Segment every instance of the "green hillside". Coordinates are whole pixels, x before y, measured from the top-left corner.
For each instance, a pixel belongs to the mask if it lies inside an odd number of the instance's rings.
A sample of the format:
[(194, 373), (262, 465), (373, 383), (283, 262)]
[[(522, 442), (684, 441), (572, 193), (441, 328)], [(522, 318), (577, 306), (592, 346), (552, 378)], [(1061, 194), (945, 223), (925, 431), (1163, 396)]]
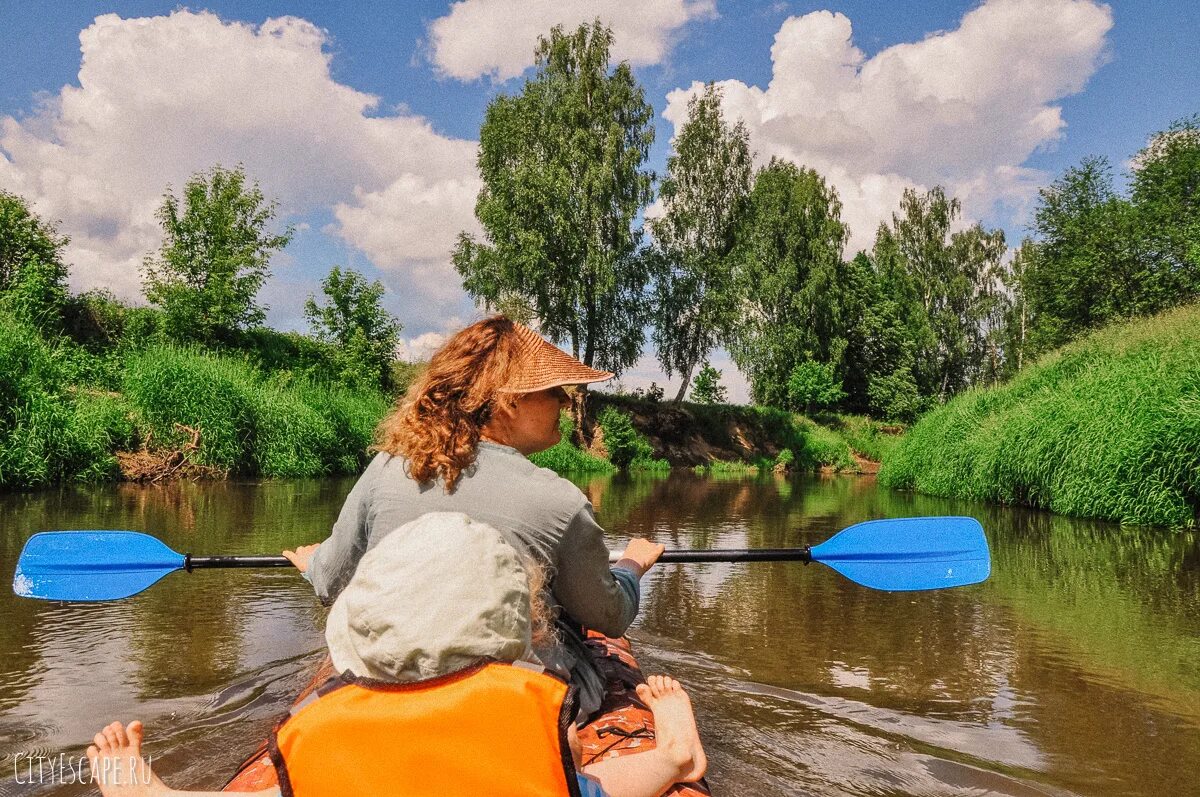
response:
[(1069, 515), (1110, 519), (1126, 523), (1195, 527), (1200, 509), (1200, 305), (1192, 304), (1146, 319), (1109, 327), (1047, 355), (1000, 387), (972, 389), (923, 417), (885, 458), (879, 479), (887, 486), (942, 496), (952, 496), (1034, 506)]

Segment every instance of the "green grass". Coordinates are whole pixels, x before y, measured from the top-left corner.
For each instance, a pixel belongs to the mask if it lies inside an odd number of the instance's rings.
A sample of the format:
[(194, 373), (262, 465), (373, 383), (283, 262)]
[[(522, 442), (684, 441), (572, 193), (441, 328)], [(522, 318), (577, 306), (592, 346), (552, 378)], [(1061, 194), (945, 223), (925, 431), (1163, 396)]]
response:
[(307, 476), (359, 472), (364, 465), (375, 425), (389, 407), (382, 393), (359, 392), (313, 384), (304, 379), (266, 378), (256, 367), (238, 358), (155, 344), (139, 352), (131, 352), (119, 375), (121, 392), (86, 385), (96, 357), (67, 341), (52, 347), (33, 330), (0, 317), (0, 486), (26, 488), (68, 481), (103, 481), (121, 477), (115, 453), (140, 448), (178, 448), (192, 438), (177, 423), (200, 431), (200, 447), (191, 455), (194, 461), (226, 472), (265, 476)]
[(539, 466), (550, 469), (560, 474), (597, 473), (610, 473), (618, 470), (612, 463), (581, 450), (572, 443), (574, 425), (570, 414), (565, 411), (560, 414), (559, 428), (561, 435), (560, 441), (547, 450), (531, 454), (529, 459)]
[(1200, 506), (1200, 334), (1200, 305), (1191, 305), (1147, 319), (1107, 328), (1042, 358), (1003, 386), (969, 391), (926, 415), (885, 458), (880, 480), (884, 485), (932, 494), (1037, 506), (1065, 515), (1103, 518), (1127, 523), (1195, 527)]
[(818, 424), (803, 416), (797, 416), (796, 424), (803, 430), (803, 443), (798, 457), (801, 461), (817, 467), (830, 467), (842, 470), (851, 470), (855, 468), (855, 462), (852, 455), (851, 447), (838, 431)]
[(0, 316), (0, 485), (17, 489), (43, 486), (62, 481), (92, 481), (114, 477), (118, 467), (112, 452), (129, 443), (134, 435), (128, 404), (119, 396), (101, 391), (77, 389), (67, 383), (77, 353), (65, 346), (54, 347), (44, 341), (34, 329)]
[(837, 430), (853, 452), (875, 462), (881, 462), (888, 453), (894, 448), (901, 438), (896, 432), (897, 427), (860, 415), (837, 415), (830, 425)]
[(706, 464), (692, 466), (692, 470), (697, 474), (710, 475), (755, 474), (762, 470), (762, 464), (735, 461), (714, 460)]
[(274, 476), (313, 476), (337, 473), (357, 473), (363, 466), (374, 426), (389, 407), (383, 395), (313, 384), (306, 379), (278, 375), (268, 379), (253, 365), (238, 358), (162, 345), (151, 347), (130, 359), (125, 371), (123, 389), (145, 430), (160, 444), (177, 447), (190, 438), (177, 424), (200, 430), (200, 445), (194, 461), (234, 473)]

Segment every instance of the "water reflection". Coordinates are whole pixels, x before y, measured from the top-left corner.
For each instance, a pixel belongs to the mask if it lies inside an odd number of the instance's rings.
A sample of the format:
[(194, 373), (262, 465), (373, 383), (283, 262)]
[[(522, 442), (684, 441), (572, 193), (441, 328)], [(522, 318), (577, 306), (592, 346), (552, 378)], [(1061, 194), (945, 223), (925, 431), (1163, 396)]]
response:
[[(675, 673), (692, 689), (720, 794), (1184, 794), (1200, 768), (1200, 545), (1196, 535), (1074, 521), (1039, 513), (879, 491), (871, 478), (746, 476), (712, 478), (679, 471), (667, 477), (608, 476), (580, 481), (617, 546), (626, 535), (646, 535), (676, 547), (783, 547), (818, 543), (840, 528), (868, 518), (967, 513), (983, 521), (993, 552), (993, 578), (984, 585), (944, 592), (888, 594), (864, 590), (823, 567), (791, 563), (662, 565), (646, 576), (642, 616), (634, 634), (647, 669)], [(260, 738), (303, 681), (319, 650), (321, 614), (307, 585), (289, 571), (175, 573), (142, 595), (119, 603), (72, 606), (0, 597), (0, 794), (87, 794), (80, 787), (37, 788), (13, 782), (11, 766), (20, 754), (78, 754), (99, 724), (113, 718), (145, 718), (158, 740), (151, 750), (163, 772), (192, 787), (216, 787)], [(178, 550), (205, 553), (268, 553), (325, 536), (351, 484), (349, 480), (76, 489), (0, 497), (0, 568), (6, 581), (25, 538), (39, 529), (126, 528), (153, 532)]]
[[(1196, 534), (1119, 527), (1031, 512), (880, 491), (870, 479), (761, 477), (715, 482), (683, 472), (661, 479), (591, 481), (584, 489), (601, 498), (600, 520), (613, 532), (650, 535), (674, 547), (792, 546), (818, 543), (840, 528), (869, 518), (964, 513), (980, 518), (988, 531), (994, 557), (993, 579), (979, 587), (928, 593), (884, 594), (861, 589), (825, 568), (787, 564), (662, 566), (650, 574), (642, 625), (667, 647), (703, 651), (744, 671), (741, 685), (726, 677), (707, 695), (718, 717), (742, 717), (759, 732), (798, 712), (816, 724), (791, 728), (807, 743), (825, 750), (828, 716), (949, 760), (1087, 794), (1187, 793), (1200, 766), (1200, 575)], [(795, 739), (762, 752), (768, 760), (754, 777), (793, 771)], [(891, 788), (927, 794), (928, 786), (853, 785), (853, 778), (841, 786), (856, 793), (886, 793)]]

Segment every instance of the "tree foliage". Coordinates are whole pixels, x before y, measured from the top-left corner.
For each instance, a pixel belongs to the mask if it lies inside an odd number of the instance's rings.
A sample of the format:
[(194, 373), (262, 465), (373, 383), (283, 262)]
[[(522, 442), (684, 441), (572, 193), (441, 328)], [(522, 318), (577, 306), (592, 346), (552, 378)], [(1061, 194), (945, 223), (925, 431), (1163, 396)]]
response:
[(164, 311), (167, 333), (175, 339), (214, 343), (229, 339), (231, 333), (261, 324), (265, 317), (265, 308), (256, 302), (257, 294), (268, 276), (270, 257), (289, 243), (292, 233), (290, 228), (276, 234), (269, 229), (276, 212), (276, 203), (267, 201), (256, 183), (248, 185), (242, 166), (231, 170), (216, 166), (209, 171), (191, 176), (178, 199), (169, 189), (157, 214), (165, 235), (159, 254), (145, 258), (143, 273), (146, 297)]
[(788, 378), (797, 363), (810, 358), (824, 361), (839, 358), (846, 342), (837, 334), (841, 311), (828, 286), (838, 281), (842, 265), (841, 253), (849, 231), (840, 219), (841, 205), (835, 192), (815, 171), (775, 158), (756, 174), (754, 185), (737, 229), (733, 256), (737, 267), (737, 288), (741, 301), (729, 348), (736, 364), (748, 378), (754, 402), (786, 407)]
[(67, 284), (68, 269), (62, 259), (62, 250), (68, 242), (67, 237), (59, 236), (53, 224), (42, 221), (19, 196), (0, 190), (0, 306), (19, 320), (45, 332), (57, 330), (62, 324), (62, 310), (67, 300)]
[(335, 266), (321, 283), (326, 302), (320, 306), (312, 295), (305, 301), (304, 314), (317, 338), (336, 347), (339, 362), (343, 365), (343, 380), (387, 387), (391, 379), (391, 368), (402, 327), (394, 317), (381, 306), (385, 288), (380, 281), (368, 282), (360, 273)]
[(821, 363), (809, 360), (797, 364), (789, 376), (788, 391), (791, 407), (810, 415), (813, 410), (833, 407), (845, 398), (845, 393), (831, 363)]
[(692, 381), (691, 400), (696, 403), (703, 404), (723, 404), (728, 402), (726, 387), (720, 383), (722, 372), (706, 362)]
[(1089, 157), (1069, 169), (1040, 193), (1029, 240), (1022, 244), (1010, 278), (1015, 302), (1021, 302), (1021, 313), (1012, 317), (1010, 324), (1019, 324), (1006, 336), (1016, 348), (1016, 361), (1026, 363), (1031, 356), (1062, 345), (1086, 332), (1125, 318), (1154, 313), (1200, 297), (1200, 119), (1199, 115), (1180, 120), (1150, 137), (1148, 145), (1132, 158), (1127, 197), (1116, 190), (1111, 167), (1105, 158)]
[(1200, 295), (1200, 113), (1175, 122), (1166, 130), (1154, 135), (1146, 147), (1134, 157), (1131, 178), (1131, 200), (1138, 218), (1138, 230), (1144, 237), (1143, 254), (1155, 264), (1149, 270), (1153, 275), (1152, 296), (1148, 301), (1157, 309)]
[(748, 131), (741, 121), (731, 126), (722, 118), (720, 90), (710, 83), (688, 102), (688, 117), (678, 133), (659, 194), (665, 212), (650, 223), (661, 267), (656, 280), (655, 294), (654, 335), (658, 360), (668, 377), (678, 372), (682, 378), (676, 401), (682, 400), (695, 368), (728, 333), (737, 309), (731, 254), (735, 239), (736, 226), (751, 188), (752, 168)]
[(558, 26), (538, 42), (535, 74), (516, 96), (500, 95), (489, 104), (481, 130), (478, 165), (484, 185), (476, 202), (476, 214), (484, 230), (485, 242), (461, 234), (452, 258), (468, 292), (490, 308), (516, 296), (526, 301), (540, 321), (541, 331), (556, 341), (569, 341), (573, 352), (588, 365), (620, 372), (639, 357), (648, 310), (648, 265), (639, 252), (642, 232), (633, 221), (652, 196), (652, 174), (643, 168), (654, 135), (652, 110), (626, 61), (610, 69), (611, 31), (597, 21), (568, 33)]
[(993, 328), (997, 326), (997, 310), (1003, 300), (1000, 290), (1001, 260), (1006, 250), (1003, 231), (986, 231), (977, 223), (963, 231), (949, 232), (962, 211), (959, 200), (947, 196), (939, 186), (922, 195), (911, 189), (904, 190), (899, 213), (893, 214), (891, 226), (880, 225), (873, 252), (885, 294), (898, 298), (899, 318), (916, 350), (912, 371), (921, 392), (942, 401), (976, 381), (984, 371)]

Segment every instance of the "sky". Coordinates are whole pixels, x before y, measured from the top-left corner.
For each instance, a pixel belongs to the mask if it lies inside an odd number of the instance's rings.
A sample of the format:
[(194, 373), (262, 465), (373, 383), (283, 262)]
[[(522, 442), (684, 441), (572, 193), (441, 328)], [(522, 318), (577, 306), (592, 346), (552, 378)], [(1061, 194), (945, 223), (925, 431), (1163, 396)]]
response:
[[(847, 255), (870, 245), (876, 225), (889, 219), (904, 188), (942, 185), (963, 201), (964, 220), (1004, 229), (1011, 246), (1021, 241), (1039, 189), (1086, 155), (1106, 155), (1119, 174), (1150, 134), (1200, 110), (1200, 61), (1193, 52), (1200, 7), (1194, 0), (1100, 3), (1093, 0), (986, 0), (982, 2), (731, 2), (727, 0), (469, 0), (438, 2), (125, 2), (0, 0), (0, 188), (21, 195), (72, 239), (67, 252), (73, 290), (107, 288), (122, 298), (141, 302), (140, 264), (162, 241), (154, 214), (166, 189), (215, 164), (242, 165), (279, 206), (279, 223), (294, 225), (295, 239), (273, 262), (273, 275), (260, 296), (275, 328), (304, 331), (303, 302), (333, 265), (353, 268), (386, 285), (385, 305), (404, 325), (403, 355), (424, 358), (450, 333), (481, 316), (448, 260), (458, 233), (481, 233), (472, 209), (480, 185), (475, 166), (479, 127), (490, 99), (519, 91), (531, 68), (536, 38), (557, 23), (572, 26), (598, 16), (615, 31), (614, 58), (629, 60), (655, 112), (656, 139), (648, 166), (661, 175), (691, 94), (712, 80), (723, 88), (725, 116), (745, 120), (759, 165), (777, 155), (817, 169), (837, 188), (852, 233)], [(625, 387), (667, 384), (648, 341), (643, 359), (620, 379)], [(747, 385), (723, 350), (711, 357), (735, 401), (748, 400)]]

